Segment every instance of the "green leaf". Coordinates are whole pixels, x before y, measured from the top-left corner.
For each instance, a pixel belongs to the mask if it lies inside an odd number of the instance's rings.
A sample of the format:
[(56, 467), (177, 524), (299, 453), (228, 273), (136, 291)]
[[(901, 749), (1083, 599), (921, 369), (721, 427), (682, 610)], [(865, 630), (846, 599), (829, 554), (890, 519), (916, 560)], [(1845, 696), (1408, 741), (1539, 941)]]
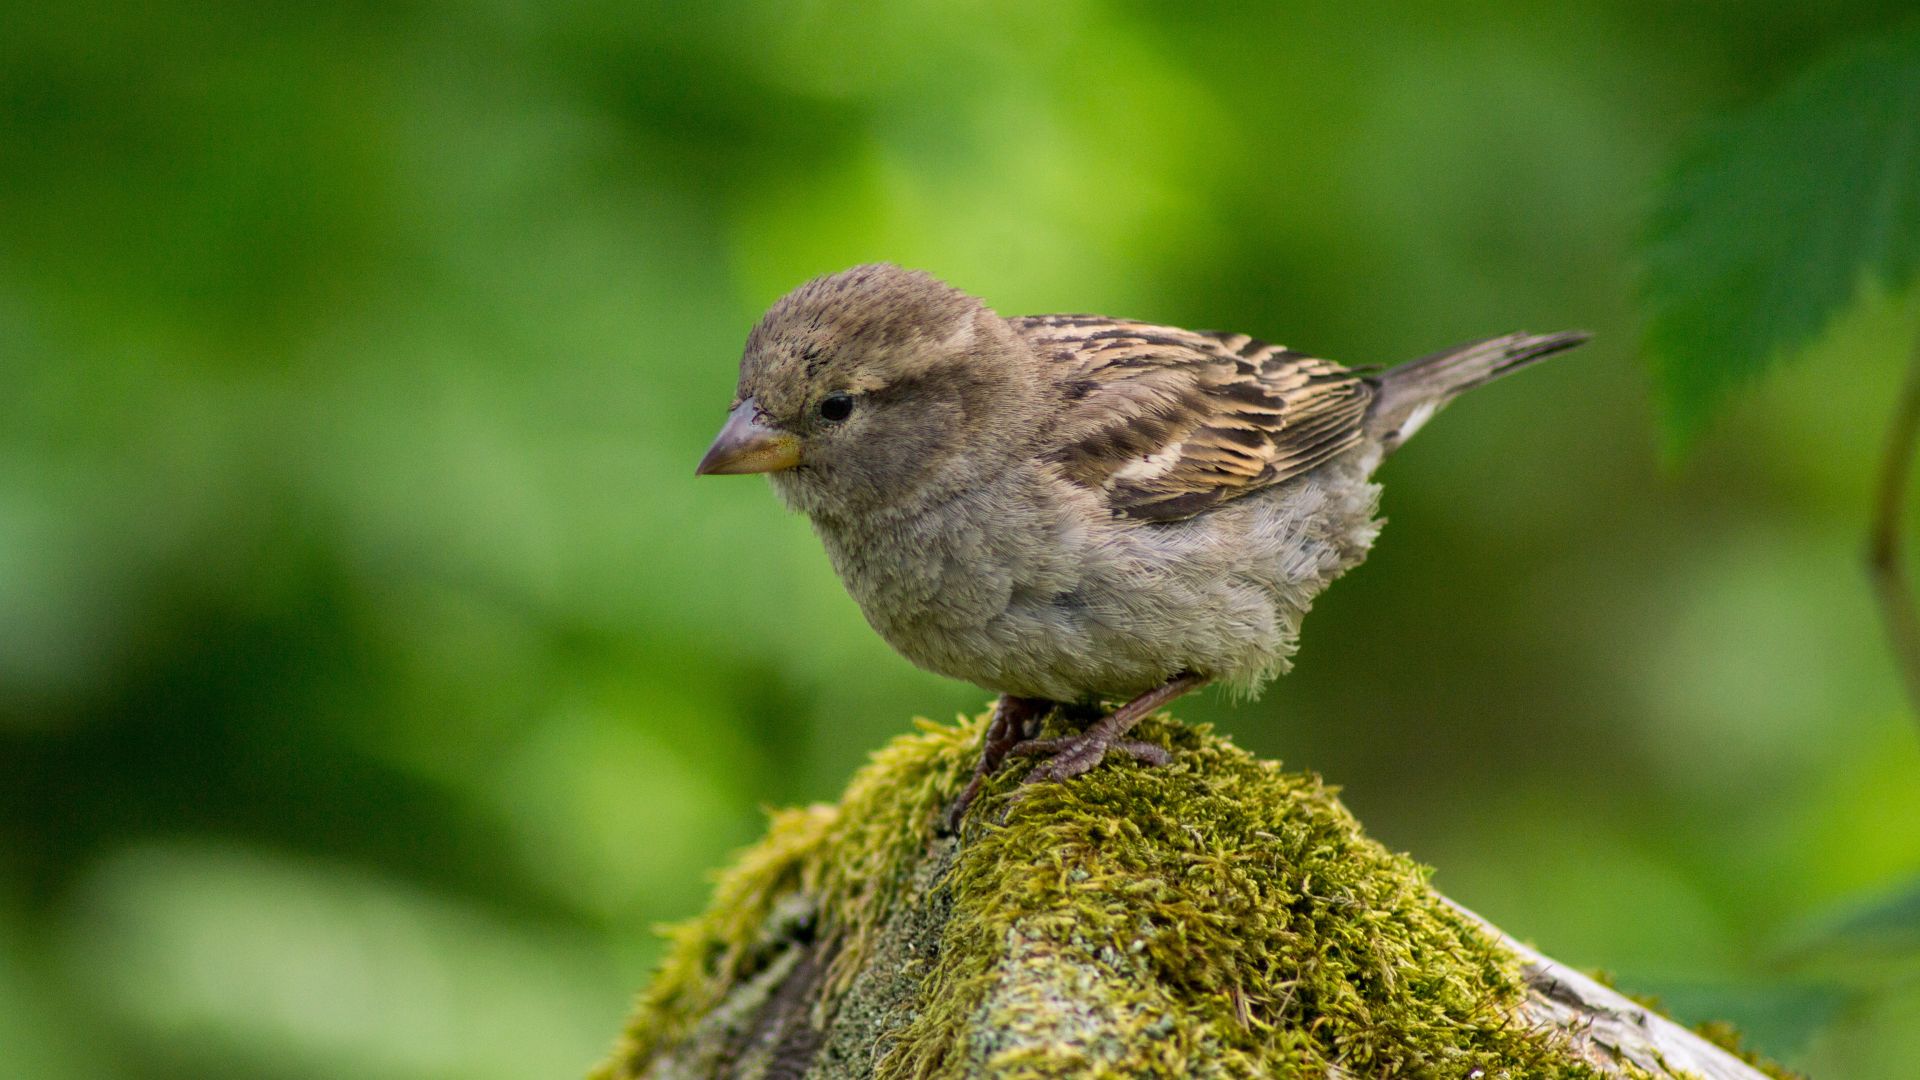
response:
[(1734, 117), (1683, 158), (1658, 198), (1645, 251), (1643, 295), (1648, 314), (1647, 341), (1671, 447), (1679, 450), (1697, 436), (1729, 394), (1805, 348), (1873, 283), (1894, 292), (1912, 283), (1920, 257), (1920, 24), (1899, 32), (1840, 47), (1769, 99)]

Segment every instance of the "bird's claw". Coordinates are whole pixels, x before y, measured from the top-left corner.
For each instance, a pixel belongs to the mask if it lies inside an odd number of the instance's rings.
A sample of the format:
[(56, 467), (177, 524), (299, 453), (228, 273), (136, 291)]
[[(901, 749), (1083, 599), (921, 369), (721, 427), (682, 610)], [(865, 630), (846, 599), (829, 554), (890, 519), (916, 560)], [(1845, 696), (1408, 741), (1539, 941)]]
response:
[(949, 816), (950, 827), (955, 828), (985, 779), (994, 772), (1005, 758), (1019, 756), (1042, 756), (1048, 759), (1030, 771), (1006, 806), (1008, 811), (1031, 791), (1030, 784), (1065, 781), (1089, 771), (1115, 750), (1149, 766), (1166, 765), (1172, 758), (1167, 750), (1148, 742), (1125, 738), (1125, 733), (1152, 710), (1205, 683), (1206, 677), (1187, 671), (1142, 694), (1077, 734), (1048, 739), (1026, 737), (1033, 724), (1044, 712), (1016, 712), (1015, 705), (1033, 702), (1003, 695), (986, 738), (981, 759), (972, 778)]
[(1016, 745), (1007, 752), (1008, 757), (1044, 756), (1048, 759), (1030, 771), (1022, 781), (1023, 786), (1048, 781), (1061, 782), (1083, 774), (1100, 764), (1109, 753), (1120, 752), (1148, 766), (1165, 765), (1172, 759), (1168, 751), (1152, 743), (1139, 740), (1109, 737), (1097, 731), (1088, 731), (1081, 734), (1052, 739), (1029, 740)]
[(1048, 758), (1027, 774), (1009, 800), (1000, 817), (1003, 822), (1008, 813), (1034, 791), (1032, 785), (1048, 782), (1062, 782), (1085, 773), (1099, 765), (1109, 753), (1122, 753), (1147, 766), (1162, 766), (1170, 762), (1172, 756), (1164, 748), (1145, 741), (1110, 737), (1093, 730), (1076, 735), (1053, 739), (1028, 740), (1010, 749), (1006, 756), (1044, 756)]
[(985, 780), (996, 772), (1012, 748), (1029, 740), (1053, 704), (1036, 699), (1025, 699), (1003, 696), (996, 703), (992, 719), (983, 739), (982, 750), (972, 776), (950, 809), (947, 818), (948, 831), (957, 832), (966, 812), (978, 794)]

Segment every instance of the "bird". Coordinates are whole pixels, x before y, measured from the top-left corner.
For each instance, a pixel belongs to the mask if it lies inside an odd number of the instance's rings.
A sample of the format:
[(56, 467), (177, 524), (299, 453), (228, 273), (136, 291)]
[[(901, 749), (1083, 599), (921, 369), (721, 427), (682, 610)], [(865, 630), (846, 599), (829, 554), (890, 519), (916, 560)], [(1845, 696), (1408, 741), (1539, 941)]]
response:
[[(1364, 559), (1379, 531), (1380, 486), (1371, 479), (1378, 465), (1458, 395), (1588, 340), (1586, 332), (1514, 333), (1468, 342), (1389, 368), (1350, 367), (1240, 333), (1195, 330), (1088, 314), (1001, 317), (982, 300), (925, 272), (877, 262), (810, 279), (776, 301), (748, 334), (729, 411), (695, 475), (766, 473), (779, 500), (808, 517), (838, 575), (873, 629), (912, 664), (997, 693), (974, 773), (948, 813), (956, 828), (985, 781), (1012, 758), (1041, 758), (1022, 783), (1071, 780), (1116, 753), (1150, 766), (1168, 763), (1168, 751), (1127, 734), (1140, 719), (1186, 692), (1214, 683), (1248, 695), (1290, 667), (1304, 616), (1321, 590)], [(1086, 725), (1057, 739), (1035, 737), (1055, 710)]]

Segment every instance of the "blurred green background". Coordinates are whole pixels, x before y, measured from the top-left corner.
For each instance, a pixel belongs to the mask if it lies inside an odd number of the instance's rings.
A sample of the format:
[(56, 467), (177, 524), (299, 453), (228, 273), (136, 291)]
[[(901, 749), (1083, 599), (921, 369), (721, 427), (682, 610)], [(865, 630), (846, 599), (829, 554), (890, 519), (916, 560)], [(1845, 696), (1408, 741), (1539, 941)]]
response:
[(0, 1064), (9, 1078), (574, 1076), (603, 1052), (659, 950), (649, 927), (699, 910), (707, 871), (760, 830), (760, 806), (833, 797), (865, 754), (921, 716), (979, 710), (984, 692), (917, 672), (869, 632), (807, 530), (754, 478), (693, 480), (690, 469), (725, 411), (744, 334), (767, 303), (807, 276), (882, 257), (935, 271), (1009, 313), (1086, 310), (1249, 332), (1351, 362), (1394, 361), (1479, 334), (1591, 327), (1594, 345), (1459, 404), (1386, 468), (1388, 528), (1370, 563), (1334, 587), (1308, 622), (1298, 670), (1248, 706), (1202, 696), (1180, 712), (1336, 782), (1379, 838), (1435, 866), (1440, 887), (1550, 954), (1662, 995), (1684, 1019), (1735, 1018), (1760, 1048), (1825, 1077), (1908, 1077), (1920, 1050), (1920, 743), (1883, 648), (1860, 562), (1874, 458), (1920, 303), (1891, 296), (1849, 316), (1807, 362), (1745, 399), (1685, 461), (1663, 467), (1637, 339), (1636, 239), (1663, 170), (1718, 115), (1761, 98), (1833, 43), (1887, 30), (1911, 4), (1409, 3), (462, 4), (82, 4), (0, 15)]

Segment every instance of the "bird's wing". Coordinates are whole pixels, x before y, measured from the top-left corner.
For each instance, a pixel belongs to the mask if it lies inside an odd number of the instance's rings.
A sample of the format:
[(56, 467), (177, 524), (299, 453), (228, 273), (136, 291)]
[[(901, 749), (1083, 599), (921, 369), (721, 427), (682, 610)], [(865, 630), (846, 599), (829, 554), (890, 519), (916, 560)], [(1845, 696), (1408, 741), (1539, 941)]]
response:
[(1060, 428), (1048, 436), (1049, 456), (1068, 480), (1104, 494), (1116, 516), (1149, 521), (1169, 521), (1190, 517), (1223, 502), (1301, 475), (1358, 443), (1375, 386), (1362, 372), (1239, 334), (1199, 332), (1093, 316), (1055, 315), (1012, 319), (1011, 324), (1053, 368), (1064, 399)]

